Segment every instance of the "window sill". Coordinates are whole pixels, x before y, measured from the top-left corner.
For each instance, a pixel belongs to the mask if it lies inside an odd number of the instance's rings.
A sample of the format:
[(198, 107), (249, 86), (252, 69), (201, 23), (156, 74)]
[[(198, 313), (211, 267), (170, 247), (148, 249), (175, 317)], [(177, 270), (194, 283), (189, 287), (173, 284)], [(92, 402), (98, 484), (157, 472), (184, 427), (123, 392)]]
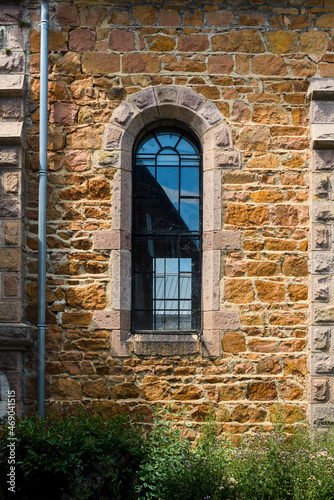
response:
[(200, 342), (198, 341), (197, 334), (191, 334), (187, 333), (183, 334), (177, 334), (135, 333), (132, 337), (131, 342), (133, 347), (133, 351), (136, 355), (155, 356), (176, 356), (194, 354), (198, 353), (200, 349)]

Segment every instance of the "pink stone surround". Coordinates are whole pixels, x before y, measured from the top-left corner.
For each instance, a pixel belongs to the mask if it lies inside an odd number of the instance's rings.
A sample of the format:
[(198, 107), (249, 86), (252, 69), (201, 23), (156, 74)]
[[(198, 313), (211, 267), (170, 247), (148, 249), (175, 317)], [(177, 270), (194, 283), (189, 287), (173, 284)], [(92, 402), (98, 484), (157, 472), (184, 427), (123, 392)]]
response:
[(333, 241), (334, 231), (334, 205), (333, 186), (334, 164), (334, 79), (314, 78), (310, 82), (309, 93), (311, 100), (311, 144), (313, 148), (311, 164), (311, 222), (310, 245), (310, 311), (309, 370), (309, 419), (312, 424), (334, 424), (334, 252), (334, 245)]
[[(113, 152), (116, 158), (117, 173), (115, 177), (113, 199), (113, 229), (109, 231), (96, 231), (95, 236), (95, 249), (112, 249), (112, 290), (110, 299), (111, 309), (96, 312), (94, 316), (95, 329), (112, 329), (112, 355), (120, 357), (129, 356), (134, 341), (130, 329), (131, 299), (131, 221), (132, 205), (131, 183), (132, 152), (138, 134), (148, 125), (168, 119), (186, 124), (198, 138), (202, 146), (203, 154), (203, 249), (202, 272), (202, 319), (201, 352), (204, 357), (219, 357), (221, 353), (221, 336), (224, 331), (239, 328), (240, 311), (236, 308), (220, 310), (220, 287), (222, 250), (240, 249), (240, 233), (236, 231), (224, 231), (222, 227), (222, 169), (227, 170), (240, 168), (240, 153), (232, 150), (232, 141), (231, 132), (224, 122), (223, 116), (217, 107), (201, 95), (180, 86), (164, 86), (155, 88), (148, 88), (133, 95), (115, 110), (105, 132), (104, 141), (104, 149)], [(152, 334), (152, 340), (156, 340)]]

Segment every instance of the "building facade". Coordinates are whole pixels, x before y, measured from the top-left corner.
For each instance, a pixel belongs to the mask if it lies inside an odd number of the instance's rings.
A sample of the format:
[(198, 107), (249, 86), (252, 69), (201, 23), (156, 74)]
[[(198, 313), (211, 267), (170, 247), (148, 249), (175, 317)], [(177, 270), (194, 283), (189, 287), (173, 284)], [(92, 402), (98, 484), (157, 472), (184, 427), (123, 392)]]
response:
[[(195, 431), (211, 411), (224, 430), (237, 436), (261, 425), (268, 429), (281, 413), (288, 424), (306, 419), (313, 423), (334, 423), (334, 256), (332, 252), (334, 209), (332, 182), (334, 166), (334, 2), (327, 0), (230, 1), (226, 2), (176, 1), (168, 4), (151, 1), (66, 1), (50, 2), (48, 102), (47, 291), (46, 398), (48, 411), (75, 412), (78, 407), (101, 408), (113, 413), (141, 414), (150, 419), (153, 405), (174, 403), (174, 408), (186, 407)], [(7, 387), (16, 390), (20, 414), (36, 408), (37, 273), (38, 224), (40, 1), (6, 2), (0, 6), (0, 195), (0, 271), (1, 275), (0, 326), (1, 403), (5, 409)], [(196, 149), (196, 157), (188, 150), (176, 151), (175, 131)], [(155, 151), (151, 138), (163, 133), (167, 142)], [(158, 219), (172, 225), (154, 233)], [(180, 158), (177, 171), (170, 155)]]

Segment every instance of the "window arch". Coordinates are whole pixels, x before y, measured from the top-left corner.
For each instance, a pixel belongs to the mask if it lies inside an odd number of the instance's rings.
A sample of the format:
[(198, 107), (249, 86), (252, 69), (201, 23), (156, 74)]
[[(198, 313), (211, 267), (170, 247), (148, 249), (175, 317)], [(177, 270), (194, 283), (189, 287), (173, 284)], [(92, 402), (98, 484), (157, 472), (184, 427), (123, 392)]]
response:
[(132, 229), (133, 241), (132, 332), (140, 332), (199, 333), (201, 329), (201, 239), (202, 217), (202, 196), (201, 159), (200, 146), (192, 135), (174, 124), (167, 126), (156, 126), (137, 142), (134, 153), (133, 178), (133, 224)]
[[(94, 237), (94, 249), (99, 250), (111, 250), (110, 268), (112, 279), (107, 286), (108, 304), (106, 309), (94, 311), (94, 329), (111, 330), (111, 351), (113, 356), (124, 357), (130, 356), (132, 352), (139, 355), (149, 355), (170, 356), (201, 353), (203, 356), (216, 357), (220, 355), (221, 347), (221, 336), (224, 331), (238, 329), (240, 321), (240, 311), (236, 308), (226, 309), (221, 302), (220, 289), (221, 265), (221, 251), (240, 249), (240, 232), (233, 230), (224, 230), (221, 196), (222, 188), (222, 170), (239, 169), (241, 164), (240, 153), (232, 149), (232, 136), (222, 114), (215, 104), (208, 101), (201, 95), (184, 86), (160, 86), (150, 87), (133, 94), (116, 108), (105, 131), (103, 145), (104, 151), (101, 155), (100, 164), (105, 168), (110, 166), (115, 169), (112, 203), (112, 224), (110, 230), (96, 230)], [(156, 332), (131, 334), (132, 263), (133, 254), (132, 243), (132, 177), (132, 156), (136, 139), (143, 129), (154, 124), (176, 124), (178, 119), (199, 139), (202, 149), (203, 206), (202, 225), (203, 234), (202, 249), (202, 333), (200, 339), (193, 333), (178, 335)]]

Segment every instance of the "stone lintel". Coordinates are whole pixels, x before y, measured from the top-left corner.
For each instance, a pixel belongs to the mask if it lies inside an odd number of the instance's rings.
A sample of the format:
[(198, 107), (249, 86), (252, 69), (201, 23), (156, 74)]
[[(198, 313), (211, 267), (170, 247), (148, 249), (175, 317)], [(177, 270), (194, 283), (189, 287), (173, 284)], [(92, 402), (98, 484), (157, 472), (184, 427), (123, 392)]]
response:
[(24, 75), (8, 75), (2, 74), (0, 81), (0, 96), (9, 97), (22, 97), (24, 94), (25, 86)]
[(0, 122), (0, 144), (4, 144), (8, 145), (13, 144), (23, 144), (23, 122)]

